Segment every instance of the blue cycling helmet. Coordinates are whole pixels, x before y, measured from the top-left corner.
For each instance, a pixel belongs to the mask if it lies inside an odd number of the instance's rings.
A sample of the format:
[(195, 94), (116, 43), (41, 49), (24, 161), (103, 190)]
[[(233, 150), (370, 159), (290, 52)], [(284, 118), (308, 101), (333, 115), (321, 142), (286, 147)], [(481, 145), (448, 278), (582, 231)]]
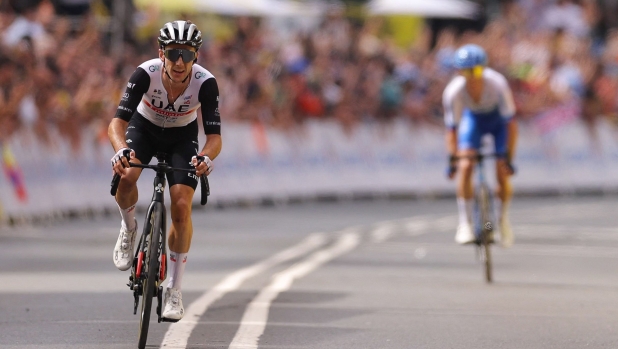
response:
[(472, 68), (476, 66), (487, 66), (487, 55), (484, 49), (478, 45), (472, 44), (468, 44), (461, 47), (455, 52), (453, 64), (454, 68), (459, 69), (463, 69)]

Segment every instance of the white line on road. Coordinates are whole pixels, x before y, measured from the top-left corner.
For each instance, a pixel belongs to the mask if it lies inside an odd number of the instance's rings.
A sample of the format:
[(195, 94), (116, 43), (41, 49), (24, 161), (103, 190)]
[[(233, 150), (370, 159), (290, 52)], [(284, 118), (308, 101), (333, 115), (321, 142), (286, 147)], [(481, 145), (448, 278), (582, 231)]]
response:
[(359, 232), (349, 231), (343, 234), (333, 246), (317, 251), (308, 257), (304, 261), (293, 266), (273, 276), (272, 282), (258, 294), (250, 304), (244, 314), (239, 328), (228, 349), (257, 349), (257, 345), (260, 337), (263, 333), (267, 322), (270, 306), (272, 302), (280, 293), (288, 290), (296, 279), (300, 279), (327, 262), (354, 249), (360, 243), (360, 236)]
[(422, 216), (417, 216), (400, 220), (386, 221), (377, 223), (371, 232), (371, 241), (374, 243), (381, 243), (393, 236), (398, 229), (404, 228), (407, 236), (417, 236), (425, 234), (432, 230), (441, 230), (450, 228), (455, 225), (455, 216), (452, 215), (440, 218), (427, 215)]
[(444, 216), (440, 218), (436, 217), (432, 218), (427, 216), (419, 218), (420, 217), (415, 217), (405, 220), (403, 224), (407, 232), (407, 236), (417, 236), (425, 234), (431, 231), (445, 230), (456, 227), (456, 216), (452, 215)]
[(261, 273), (277, 265), (304, 255), (324, 244), (327, 240), (325, 234), (321, 233), (315, 233), (308, 237), (299, 244), (280, 252), (273, 256), (267, 259), (243, 269), (237, 271), (227, 277), (191, 304), (186, 311), (185, 316), (181, 322), (171, 324), (163, 340), (160, 348), (186, 348), (189, 336), (199, 321), (200, 317), (205, 313), (208, 307), (227, 293), (237, 290), (244, 281)]
[(380, 243), (384, 241), (390, 237), (398, 226), (395, 222), (387, 222), (389, 221), (378, 224), (371, 233), (371, 241), (375, 243)]

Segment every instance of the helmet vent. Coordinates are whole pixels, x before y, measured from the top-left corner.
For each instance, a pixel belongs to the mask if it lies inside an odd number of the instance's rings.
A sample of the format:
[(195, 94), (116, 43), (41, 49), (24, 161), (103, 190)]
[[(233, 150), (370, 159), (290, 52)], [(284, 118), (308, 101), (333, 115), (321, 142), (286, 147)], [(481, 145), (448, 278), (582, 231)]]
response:
[(170, 35), (171, 39), (174, 40), (176, 39), (174, 29), (172, 25), (173, 24), (169, 22), (165, 24), (167, 25), (166, 26)]

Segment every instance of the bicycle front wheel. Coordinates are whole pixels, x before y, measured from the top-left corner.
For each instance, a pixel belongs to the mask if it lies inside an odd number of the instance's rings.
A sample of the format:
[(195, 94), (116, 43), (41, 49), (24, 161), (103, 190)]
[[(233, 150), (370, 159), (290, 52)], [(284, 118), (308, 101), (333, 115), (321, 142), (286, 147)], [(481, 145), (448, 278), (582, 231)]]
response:
[(161, 203), (154, 203), (152, 208), (148, 217), (150, 230), (147, 233), (144, 249), (144, 271), (143, 269), (144, 276), (142, 280), (142, 296), (143, 294), (141, 313), (139, 334), (138, 343), (138, 349), (145, 349), (147, 339), (153, 298), (157, 287), (156, 283), (159, 272), (159, 243), (160, 231), (162, 228), (163, 209)]
[(481, 185), (479, 189), (480, 216), (481, 230), (480, 238), (481, 248), (483, 250), (485, 278), (488, 283), (493, 282), (492, 268), (491, 247), (491, 236), (493, 229), (492, 217), (491, 212), (490, 195), (489, 188), (485, 185)]

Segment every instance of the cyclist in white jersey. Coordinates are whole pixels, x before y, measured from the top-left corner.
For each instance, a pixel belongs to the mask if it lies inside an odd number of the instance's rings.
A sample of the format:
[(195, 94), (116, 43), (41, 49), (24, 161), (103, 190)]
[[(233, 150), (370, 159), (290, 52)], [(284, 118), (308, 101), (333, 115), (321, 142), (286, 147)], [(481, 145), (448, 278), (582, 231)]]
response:
[(474, 167), (474, 158), (481, 146), (481, 138), (486, 134), (490, 134), (494, 137), (495, 152), (498, 156), (496, 162), (497, 187), (495, 195), (499, 198), (497, 210), (502, 247), (510, 247), (514, 240), (508, 216), (508, 208), (512, 195), (512, 189), (509, 177), (515, 173), (512, 165), (517, 135), (517, 125), (513, 118), (516, 110), (511, 90), (505, 77), (494, 70), (487, 67), (487, 56), (483, 48), (477, 45), (470, 44), (461, 47), (456, 51), (453, 63), (460, 73), (450, 81), (443, 93), (444, 118), (447, 129), (446, 144), (449, 155), (448, 177), (452, 180), (459, 171), (457, 183), (457, 199), (459, 215), (459, 223), (455, 239), (458, 243), (463, 244), (476, 241), (472, 226), (473, 196), (472, 176)]
[[(113, 254), (113, 262), (119, 270), (128, 270), (132, 263), (137, 226), (135, 215), (135, 205), (138, 199), (137, 181), (143, 169), (129, 166), (123, 151), (130, 149), (130, 161), (138, 163), (149, 163), (158, 152), (166, 153), (172, 167), (188, 168), (196, 167), (196, 174), (176, 171), (167, 175), (171, 205), (171, 223), (168, 242), (170, 253), (168, 269), (170, 276), (165, 294), (165, 307), (161, 316), (172, 321), (180, 320), (185, 315), (182, 303), (181, 284), (193, 232), (191, 216), (192, 200), (200, 176), (212, 172), (213, 161), (221, 151), (220, 118), (218, 107), (219, 95), (217, 82), (209, 71), (196, 64), (199, 49), (202, 44), (201, 33), (195, 25), (189, 21), (178, 20), (164, 24), (158, 37), (159, 57), (142, 63), (131, 76), (116, 113), (108, 128), (108, 136), (116, 153), (111, 161), (114, 173), (121, 175), (116, 197), (122, 219), (120, 232)], [(199, 152), (197, 111), (200, 107), (203, 127), (206, 137), (205, 144)], [(197, 165), (197, 156), (203, 156), (205, 161)]]

